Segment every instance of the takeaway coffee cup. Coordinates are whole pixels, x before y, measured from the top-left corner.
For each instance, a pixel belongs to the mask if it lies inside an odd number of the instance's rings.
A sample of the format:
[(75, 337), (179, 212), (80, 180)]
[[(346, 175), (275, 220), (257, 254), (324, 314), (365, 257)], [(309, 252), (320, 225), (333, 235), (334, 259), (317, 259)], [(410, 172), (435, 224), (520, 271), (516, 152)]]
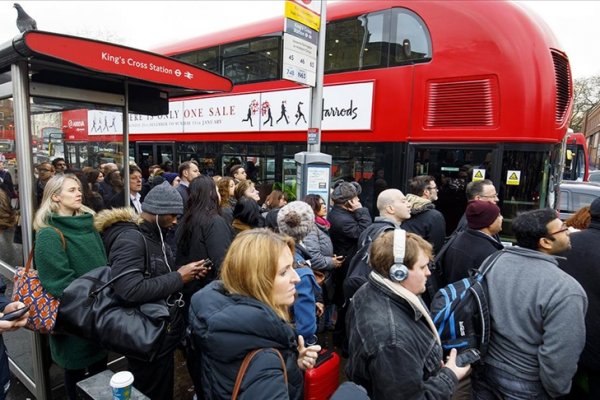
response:
[(131, 397), (132, 385), (134, 378), (131, 372), (127, 371), (121, 371), (113, 375), (110, 381), (110, 385), (112, 389), (113, 400), (130, 400)]

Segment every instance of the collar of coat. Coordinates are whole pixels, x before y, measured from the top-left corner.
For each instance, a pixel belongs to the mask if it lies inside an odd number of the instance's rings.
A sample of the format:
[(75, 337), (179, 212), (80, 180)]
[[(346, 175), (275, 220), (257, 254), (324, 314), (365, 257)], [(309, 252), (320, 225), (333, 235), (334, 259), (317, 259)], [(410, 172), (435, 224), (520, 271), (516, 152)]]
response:
[(94, 219), (94, 224), (97, 231), (102, 233), (113, 225), (119, 222), (130, 222), (140, 226), (143, 221), (143, 219), (137, 214), (133, 208), (129, 207), (124, 207), (122, 208), (116, 208), (103, 210), (97, 214)]
[(432, 333), (438, 344), (442, 344), (436, 328), (425, 306), (419, 297), (402, 286), (382, 276), (374, 271), (371, 271), (370, 276), (371, 280), (378, 285), (387, 289), (397, 296), (405, 300), (410, 305), (414, 312), (415, 316), (415, 321), (422, 317), (425, 319)]

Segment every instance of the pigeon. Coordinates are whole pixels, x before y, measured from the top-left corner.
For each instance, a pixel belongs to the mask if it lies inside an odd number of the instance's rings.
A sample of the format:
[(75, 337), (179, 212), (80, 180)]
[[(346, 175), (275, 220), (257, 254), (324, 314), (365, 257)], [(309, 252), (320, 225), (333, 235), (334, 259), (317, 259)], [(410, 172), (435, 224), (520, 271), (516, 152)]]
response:
[(18, 15), (16, 23), (18, 28), (21, 33), (31, 30), (37, 30), (37, 24), (35, 20), (26, 13), (23, 9), (18, 3), (14, 3), (13, 7), (17, 9)]

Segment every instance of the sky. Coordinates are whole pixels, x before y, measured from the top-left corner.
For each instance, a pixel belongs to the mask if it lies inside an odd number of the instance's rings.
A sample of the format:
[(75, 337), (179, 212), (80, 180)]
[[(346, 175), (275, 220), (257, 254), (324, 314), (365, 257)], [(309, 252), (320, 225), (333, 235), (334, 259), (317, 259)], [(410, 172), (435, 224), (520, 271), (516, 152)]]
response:
[[(38, 29), (82, 36), (90, 36), (148, 50), (183, 39), (232, 28), (265, 18), (283, 15), (283, 0), (249, 1), (218, 0), (182, 1), (47, 1), (19, 1), (24, 9), (37, 21)], [(592, 45), (592, 38), (600, 38), (600, 25), (597, 21), (600, 16), (600, 1), (548, 1), (529, 0), (520, 2), (542, 17), (551, 28), (569, 57), (574, 78), (579, 78), (600, 74), (600, 48)], [(16, 27), (16, 10), (12, 7), (13, 1), (0, 0), (0, 42), (4, 43), (20, 33)]]

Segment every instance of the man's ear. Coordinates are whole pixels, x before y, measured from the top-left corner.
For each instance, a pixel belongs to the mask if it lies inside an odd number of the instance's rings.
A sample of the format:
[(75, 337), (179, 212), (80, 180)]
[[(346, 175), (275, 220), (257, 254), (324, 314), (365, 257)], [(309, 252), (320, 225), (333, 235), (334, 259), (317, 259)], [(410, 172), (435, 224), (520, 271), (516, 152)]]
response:
[(552, 240), (546, 237), (543, 237), (538, 240), (538, 248), (540, 249), (544, 249), (548, 250), (552, 248)]

